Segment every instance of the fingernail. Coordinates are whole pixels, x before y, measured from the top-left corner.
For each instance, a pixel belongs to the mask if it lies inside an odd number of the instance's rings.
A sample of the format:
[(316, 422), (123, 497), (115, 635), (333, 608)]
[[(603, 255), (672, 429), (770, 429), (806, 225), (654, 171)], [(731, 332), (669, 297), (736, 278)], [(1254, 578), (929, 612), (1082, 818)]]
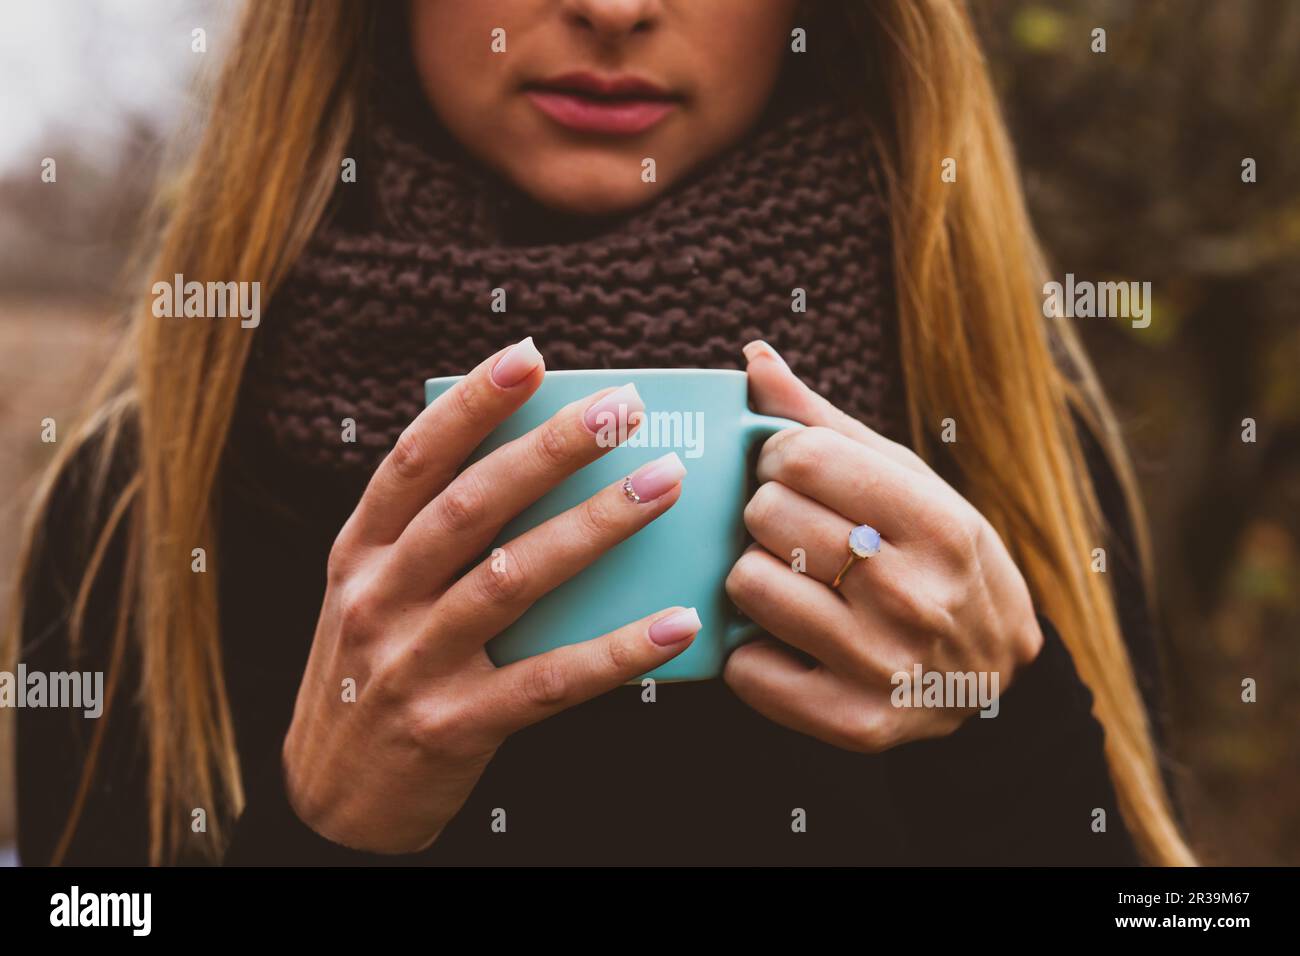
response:
[(630, 431), (633, 425), (632, 416), (642, 413), (645, 407), (634, 384), (630, 383), (610, 393), (592, 404), (584, 414), (584, 423), (591, 432), (598, 433), (604, 429), (617, 428), (619, 432)]
[(542, 363), (542, 355), (533, 343), (533, 338), (529, 336), (513, 346), (498, 360), (491, 373), (494, 383), (500, 387), (508, 388), (520, 384)]
[(742, 351), (747, 360), (751, 362), (761, 356), (767, 356), (773, 358), (782, 366), (788, 368), (788, 365), (778, 352), (768, 343), (763, 340), (754, 340), (743, 347)]
[(650, 627), (648, 633), (652, 642), (660, 646), (665, 646), (679, 642), (698, 632), (702, 625), (696, 610), (692, 607), (671, 614), (653, 623)]
[(640, 504), (657, 499), (678, 485), (686, 473), (687, 469), (676, 453), (672, 452), (641, 466), (627, 479)]

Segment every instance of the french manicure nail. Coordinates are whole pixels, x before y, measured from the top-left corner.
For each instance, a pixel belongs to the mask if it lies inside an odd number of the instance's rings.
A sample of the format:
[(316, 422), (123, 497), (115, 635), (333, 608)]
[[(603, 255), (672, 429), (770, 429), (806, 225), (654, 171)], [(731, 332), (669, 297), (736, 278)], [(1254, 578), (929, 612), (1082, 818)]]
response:
[(592, 433), (599, 433), (614, 426), (621, 435), (630, 432), (634, 423), (632, 417), (644, 412), (645, 407), (634, 384), (628, 383), (593, 403), (584, 413), (584, 424)]
[(702, 625), (696, 609), (692, 607), (671, 614), (653, 623), (650, 627), (648, 633), (652, 642), (660, 646), (667, 646), (681, 641), (698, 632)]
[(773, 358), (782, 366), (788, 368), (787, 364), (780, 354), (768, 343), (763, 340), (754, 340), (743, 347), (742, 351), (747, 360), (751, 362), (761, 356), (767, 356)]
[(498, 360), (491, 373), (494, 383), (500, 387), (507, 388), (515, 386), (524, 381), (542, 362), (541, 354), (534, 344), (533, 339), (530, 335), (513, 346)]
[(688, 470), (675, 452), (671, 452), (640, 467), (629, 478), (627, 483), (639, 504), (652, 501), (660, 497), (678, 485)]

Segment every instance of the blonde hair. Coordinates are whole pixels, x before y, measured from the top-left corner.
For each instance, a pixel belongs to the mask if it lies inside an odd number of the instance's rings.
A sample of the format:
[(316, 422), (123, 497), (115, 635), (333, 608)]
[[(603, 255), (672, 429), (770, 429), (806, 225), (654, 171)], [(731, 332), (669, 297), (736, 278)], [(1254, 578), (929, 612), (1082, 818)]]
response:
[[(881, 152), (889, 180), (902, 351), (914, 445), (923, 456), (933, 452), (930, 431), (945, 417), (959, 417), (964, 440), (947, 447), (959, 488), (1008, 542), (1041, 611), (1055, 623), (1093, 697), (1122, 814), (1145, 860), (1161, 865), (1194, 862), (1170, 813), (1147, 721), (1105, 576), (1087, 573), (1086, 562), (1103, 529), (1072, 416), (1084, 415), (1109, 448), (1136, 517), (1141, 516), (1111, 418), (1081, 352), (1063, 323), (1050, 342), (1038, 301), (1046, 269), (1025, 209), (1013, 155), (972, 24), (962, 0), (878, 0), (846, 9), (847, 32), (871, 58), (873, 75), (861, 78), (884, 97)], [(251, 338), (237, 323), (157, 322), (142, 298), (127, 337), (96, 395), (98, 409), (51, 466), (26, 529), (18, 596), (23, 592), (49, 490), (81, 446), (132, 416), (139, 433), (132, 477), (114, 503), (86, 569), (69, 630), (74, 643), (107, 540), (124, 520), (129, 545), (112, 653), (119, 660), (129, 633), (138, 644), (149, 760), (150, 858), (156, 863), (177, 857), (192, 806), (222, 807), (211, 823), (220, 847), (220, 820), (243, 809), (239, 766), (222, 671), (215, 574), (188, 574), (190, 548), (211, 544), (215, 526), (214, 489)], [(341, 0), (246, 5), (235, 46), (217, 85), (204, 135), (175, 198), (150, 274), (254, 280), (273, 291), (325, 211), (357, 116), (377, 8)], [(94, 775), (97, 736), (54, 861), (66, 853)], [(938, 171), (945, 156), (959, 158), (960, 185), (941, 183)], [(101, 474), (116, 442), (96, 444)], [(14, 600), (14, 635), (21, 620), (20, 600)]]

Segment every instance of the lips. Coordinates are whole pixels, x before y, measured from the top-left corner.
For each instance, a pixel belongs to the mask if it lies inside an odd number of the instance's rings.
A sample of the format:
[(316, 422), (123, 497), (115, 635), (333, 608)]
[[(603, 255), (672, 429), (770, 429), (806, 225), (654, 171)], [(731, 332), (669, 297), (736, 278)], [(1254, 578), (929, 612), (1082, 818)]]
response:
[(541, 112), (560, 125), (578, 132), (612, 136), (630, 136), (645, 132), (660, 122), (680, 106), (682, 98), (648, 81), (631, 75), (604, 76), (576, 71), (524, 86), (524, 93)]

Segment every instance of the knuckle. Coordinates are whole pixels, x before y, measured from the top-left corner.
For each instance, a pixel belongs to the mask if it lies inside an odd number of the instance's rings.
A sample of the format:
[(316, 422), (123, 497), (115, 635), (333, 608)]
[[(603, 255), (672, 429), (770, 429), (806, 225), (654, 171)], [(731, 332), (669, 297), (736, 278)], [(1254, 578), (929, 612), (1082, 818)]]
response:
[(605, 540), (618, 531), (620, 524), (617, 516), (609, 506), (604, 495), (597, 495), (586, 500), (579, 511), (580, 518), (587, 541)]
[(403, 479), (412, 479), (426, 469), (428, 461), (424, 438), (419, 429), (413, 425), (407, 427), (400, 435), (390, 454), (394, 472)]
[(339, 608), (340, 633), (342, 640), (349, 643), (366, 639), (371, 635), (379, 620), (379, 611), (377, 598), (369, 588), (362, 586), (353, 586), (345, 589), (340, 597)]
[(756, 656), (765, 641), (760, 641), (744, 645), (738, 648), (729, 655), (724, 666), (723, 680), (742, 699), (758, 692), (761, 688), (757, 678), (762, 672), (761, 664)]
[(485, 562), (474, 572), (477, 576), (477, 589), (480, 600), (486, 605), (510, 605), (519, 600), (525, 593), (527, 582), (527, 575), (518, 558), (511, 556), (508, 560), (497, 562)]
[(965, 561), (976, 554), (982, 520), (972, 507), (963, 504), (959, 507), (931, 513), (925, 524), (925, 533), (939, 553), (949, 558)]
[(553, 419), (537, 429), (535, 451), (543, 468), (549, 470), (564, 467), (569, 463), (572, 457), (570, 450), (570, 440), (568, 431)]
[(528, 702), (539, 708), (552, 708), (563, 704), (567, 698), (567, 677), (559, 663), (552, 655), (545, 654), (536, 658), (528, 667), (523, 690)]
[(761, 555), (754, 550), (742, 555), (731, 568), (726, 581), (726, 592), (734, 598), (743, 598), (757, 593), (761, 588), (761, 578), (763, 563)]
[(782, 429), (769, 437), (763, 445), (763, 454), (782, 456), (788, 451), (791, 441), (806, 429)]
[(824, 428), (807, 428), (799, 430), (791, 439), (788, 447), (789, 451), (784, 460), (784, 472), (795, 480), (802, 481), (814, 477), (825, 467), (826, 459), (824, 448)]
[(378, 710), (400, 713), (407, 703), (407, 696), (402, 678), (403, 672), (390, 657), (382, 653), (366, 678), (363, 691), (365, 699)]
[(628, 642), (621, 640), (613, 639), (605, 642), (604, 647), (605, 661), (608, 667), (609, 672), (616, 674), (626, 673), (637, 669), (637, 656)]
[(900, 457), (903, 463), (913, 469), (928, 475), (933, 473), (927, 462), (922, 458), (912, 449), (904, 445), (895, 443)]
[(872, 588), (872, 600), (893, 618), (914, 625), (928, 618), (927, 603), (913, 586), (896, 575), (881, 575)]
[(931, 537), (938, 548), (946, 555), (954, 557), (959, 557), (971, 550), (972, 534), (964, 522), (957, 518), (953, 518), (936, 522), (931, 531)]
[(476, 420), (485, 412), (486, 397), (482, 387), (472, 376), (461, 382), (458, 387), (453, 388), (450, 394), (453, 398), (452, 412), (463, 420), (471, 421)]
[(454, 533), (467, 531), (478, 526), (485, 518), (487, 507), (486, 495), (481, 483), (471, 472), (465, 472), (448, 486), (438, 498), (441, 523), (446, 531)]
[(333, 544), (327, 557), (326, 578), (328, 584), (339, 585), (346, 579), (351, 569), (352, 564), (351, 547), (341, 534)]
[(856, 711), (846, 719), (845, 731), (853, 749), (865, 753), (878, 753), (889, 748), (889, 733), (886, 719), (877, 713), (864, 709)]
[(459, 750), (458, 743), (464, 736), (464, 727), (454, 707), (442, 702), (434, 704), (424, 703), (409, 710), (406, 720), (407, 735), (419, 750), (427, 755), (452, 757)]
[(752, 530), (769, 526), (773, 511), (777, 504), (779, 489), (775, 482), (765, 482), (759, 486), (746, 505), (743, 516), (746, 527)]
[(970, 508), (965, 530), (964, 546), (968, 554), (974, 557), (980, 555), (987, 535), (991, 532), (991, 527), (983, 517), (974, 508)]
[(731, 653), (725, 661), (722, 678), (725, 684), (738, 694), (742, 693), (746, 685), (747, 672), (746, 661), (737, 659), (741, 652), (745, 650), (745, 646), (741, 646)]

